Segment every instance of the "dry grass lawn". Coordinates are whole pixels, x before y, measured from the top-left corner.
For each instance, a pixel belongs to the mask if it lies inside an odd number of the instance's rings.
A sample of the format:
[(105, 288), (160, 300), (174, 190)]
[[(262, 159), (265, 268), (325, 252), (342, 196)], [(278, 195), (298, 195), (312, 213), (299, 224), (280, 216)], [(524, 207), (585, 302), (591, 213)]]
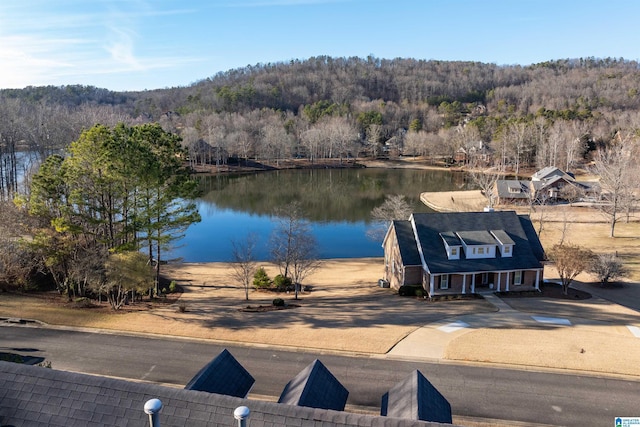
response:
[[(495, 308), (483, 300), (430, 302), (397, 296), (392, 290), (379, 288), (376, 281), (382, 276), (383, 261), (379, 258), (365, 259), (328, 260), (304, 282), (313, 290), (301, 293), (299, 301), (293, 301), (293, 294), (280, 294), (250, 290), (250, 301), (244, 301), (244, 290), (230, 278), (228, 265), (218, 263), (169, 265), (163, 270), (166, 276), (178, 282), (185, 290), (178, 301), (170, 305), (158, 306), (146, 311), (130, 310), (114, 313), (107, 309), (77, 309), (44, 299), (0, 293), (0, 316), (36, 319), (50, 324), (198, 338), (215, 340), (295, 347), (327, 351), (342, 351), (371, 354), (385, 354), (398, 342), (415, 330), (429, 324), (470, 314), (495, 312)], [(543, 301), (536, 297), (511, 302), (529, 322), (523, 327), (473, 329), (452, 339), (446, 347), (445, 358), (452, 360), (503, 363), (621, 374), (638, 375), (637, 362), (640, 358), (640, 339), (633, 337), (625, 325), (640, 325), (638, 312), (596, 299), (584, 301)], [(640, 222), (621, 223), (616, 226), (616, 239), (608, 238), (609, 226), (597, 212), (583, 208), (571, 211), (571, 220), (560, 210), (546, 210), (541, 239), (546, 248), (558, 243), (564, 232), (564, 240), (589, 248), (596, 252), (618, 252), (633, 271), (632, 281), (640, 280)], [(534, 325), (527, 313), (537, 313), (584, 319), (570, 327), (542, 327)], [(266, 312), (243, 312), (245, 306), (270, 305), (276, 296), (300, 307), (285, 310)], [(546, 266), (545, 278), (558, 277), (553, 268)], [(271, 277), (278, 273), (273, 265), (265, 264), (265, 268)], [(584, 282), (593, 280), (587, 273), (576, 278)], [(186, 312), (179, 312), (177, 304), (185, 304)], [(539, 213), (533, 212), (534, 226)]]
[[(0, 316), (36, 319), (53, 324), (189, 337), (234, 342), (243, 342), (328, 350), (384, 354), (400, 340), (415, 329), (439, 319), (467, 313), (494, 311), (493, 307), (481, 300), (429, 303), (423, 300), (398, 297), (393, 290), (378, 288), (377, 283), (382, 271), (382, 260), (378, 258), (364, 259), (328, 260), (305, 281), (313, 289), (309, 292), (303, 292), (297, 301), (293, 299), (294, 295), (251, 290), (249, 302), (244, 300), (244, 289), (235, 284), (229, 276), (229, 267), (223, 263), (183, 264), (166, 266), (165, 274), (183, 286), (184, 292), (176, 304), (147, 311), (130, 311), (119, 313), (93, 309), (76, 309), (49, 304), (23, 296), (3, 296), (0, 300)], [(281, 297), (291, 304), (298, 304), (298, 308), (267, 312), (245, 312), (240, 310), (248, 305), (270, 305), (275, 297)], [(265, 264), (265, 268), (271, 277), (278, 273), (274, 266)], [(178, 311), (178, 304), (186, 304), (187, 311), (183, 313)]]

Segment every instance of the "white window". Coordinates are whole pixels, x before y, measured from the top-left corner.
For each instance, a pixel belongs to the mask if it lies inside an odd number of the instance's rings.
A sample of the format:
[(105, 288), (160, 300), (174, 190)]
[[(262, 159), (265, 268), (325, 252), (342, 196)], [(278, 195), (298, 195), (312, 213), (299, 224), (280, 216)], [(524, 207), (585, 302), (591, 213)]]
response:
[(523, 272), (519, 270), (514, 272), (514, 285), (522, 285), (522, 280)]
[(449, 287), (449, 275), (447, 274), (440, 276), (440, 289), (448, 289)]
[(478, 249), (478, 253), (480, 254), (484, 254), (484, 249), (486, 248), (482, 247), (479, 247)]
[(458, 250), (457, 247), (453, 247), (452, 249), (451, 247), (451, 253), (454, 257), (455, 256), (458, 254)]
[(504, 253), (509, 253), (510, 251), (510, 246), (504, 246)]

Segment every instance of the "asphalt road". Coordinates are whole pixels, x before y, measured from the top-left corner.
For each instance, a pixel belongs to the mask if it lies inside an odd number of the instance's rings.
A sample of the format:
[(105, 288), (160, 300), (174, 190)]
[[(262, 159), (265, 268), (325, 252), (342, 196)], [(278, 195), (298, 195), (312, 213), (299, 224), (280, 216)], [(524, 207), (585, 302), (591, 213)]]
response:
[(356, 405), (379, 411), (381, 395), (415, 369), (419, 369), (425, 376), (450, 402), (455, 416), (521, 421), (540, 424), (575, 426), (611, 426), (615, 416), (640, 416), (640, 381), (553, 373), (547, 373), (455, 364), (404, 361), (381, 358), (276, 350), (264, 347), (219, 345), (201, 341), (106, 334), (17, 326), (2, 326), (0, 330), (0, 351), (43, 357), (57, 369), (179, 385), (183, 386), (207, 363), (226, 347), (257, 380), (249, 397), (268, 396), (277, 399), (287, 382), (316, 358), (320, 359), (350, 392), (348, 405)]

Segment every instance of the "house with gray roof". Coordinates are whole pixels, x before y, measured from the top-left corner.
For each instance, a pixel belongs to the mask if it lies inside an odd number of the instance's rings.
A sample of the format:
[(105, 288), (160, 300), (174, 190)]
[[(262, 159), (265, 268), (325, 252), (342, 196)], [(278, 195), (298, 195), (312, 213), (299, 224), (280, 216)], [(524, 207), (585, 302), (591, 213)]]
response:
[(494, 211), (490, 212), (422, 213), (415, 213), (406, 221), (392, 221), (383, 242), (385, 266), (384, 279), (397, 289), (404, 285), (420, 285), (429, 297), (438, 295), (475, 293), (483, 289), (498, 291), (513, 291), (538, 290), (543, 278), (544, 251), (530, 218), (512, 211)]
[(596, 182), (577, 181), (573, 175), (563, 171), (556, 167), (545, 167), (532, 175), (530, 180), (497, 180), (495, 186), (494, 192), (497, 196), (497, 204), (526, 204), (531, 202), (540, 203), (550, 201), (558, 201), (570, 199), (578, 199), (586, 196), (591, 197), (595, 196), (600, 191)]

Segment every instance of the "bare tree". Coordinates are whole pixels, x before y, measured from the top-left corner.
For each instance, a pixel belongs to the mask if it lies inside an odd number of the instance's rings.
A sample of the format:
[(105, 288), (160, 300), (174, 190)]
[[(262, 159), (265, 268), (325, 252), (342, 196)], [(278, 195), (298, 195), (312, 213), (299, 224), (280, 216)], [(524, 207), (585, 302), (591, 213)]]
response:
[(632, 191), (632, 184), (636, 175), (635, 161), (632, 146), (636, 143), (628, 138), (624, 138), (611, 145), (606, 149), (600, 150), (596, 155), (593, 168), (593, 172), (600, 177), (600, 185), (604, 202), (599, 205), (603, 213), (610, 218), (610, 237), (615, 237), (615, 227), (620, 218), (619, 215), (624, 209), (625, 204), (633, 200)]
[(298, 299), (298, 292), (302, 282), (307, 276), (320, 265), (316, 255), (317, 243), (312, 233), (309, 222), (304, 219), (300, 202), (292, 202), (276, 210), (275, 215), (276, 225), (271, 237), (271, 253), (273, 261), (279, 268), (282, 275), (291, 279), (295, 289), (295, 299)]
[(256, 269), (257, 263), (254, 256), (254, 252), (257, 240), (257, 235), (250, 233), (248, 233), (244, 240), (232, 240), (232, 253), (231, 272), (230, 274), (232, 278), (241, 284), (245, 292), (245, 300), (249, 300), (249, 288), (252, 282)]
[(374, 208), (371, 213), (372, 220), (372, 224), (367, 232), (367, 236), (372, 239), (382, 241), (391, 222), (395, 220), (407, 220), (413, 212), (404, 195), (387, 195), (384, 202), (381, 205)]
[(576, 276), (589, 268), (593, 254), (590, 250), (583, 249), (576, 245), (566, 244), (554, 245), (548, 253), (549, 259), (554, 263), (560, 277), (563, 289), (563, 294), (567, 296), (569, 286)]
[(497, 191), (497, 182), (501, 175), (491, 168), (490, 168), (483, 171), (481, 170), (472, 169), (468, 175), (472, 183), (479, 188), (482, 193), (486, 198), (488, 203), (487, 207), (492, 210), (498, 196)]
[(417, 131), (409, 131), (406, 135), (404, 141), (404, 146), (403, 155), (411, 155), (415, 158), (417, 156), (425, 156), (429, 154), (428, 140), (427, 142), (428, 134), (423, 130)]
[(588, 271), (597, 277), (603, 287), (607, 285), (612, 280), (619, 278), (625, 277), (630, 273), (621, 260), (616, 254), (609, 253), (607, 254), (599, 254), (593, 257), (591, 263), (588, 268)]

